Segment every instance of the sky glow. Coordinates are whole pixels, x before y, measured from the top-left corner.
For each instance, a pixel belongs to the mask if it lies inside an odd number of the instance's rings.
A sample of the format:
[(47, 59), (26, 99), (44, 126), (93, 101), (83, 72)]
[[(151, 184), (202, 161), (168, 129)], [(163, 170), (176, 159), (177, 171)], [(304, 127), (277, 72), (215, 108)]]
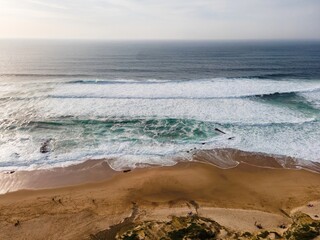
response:
[(320, 39), (320, 0), (160, 0), (45, 0), (0, 0), (0, 38), (59, 38), (102, 39), (222, 39)]

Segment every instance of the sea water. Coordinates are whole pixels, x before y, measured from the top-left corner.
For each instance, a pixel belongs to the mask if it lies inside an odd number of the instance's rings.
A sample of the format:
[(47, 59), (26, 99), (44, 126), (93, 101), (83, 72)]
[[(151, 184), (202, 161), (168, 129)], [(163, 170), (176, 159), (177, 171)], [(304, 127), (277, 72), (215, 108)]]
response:
[[(204, 149), (233, 148), (247, 151), (288, 156), (303, 160), (320, 162), (320, 42), (246, 41), (181, 42), (177, 41), (123, 42), (60, 40), (0, 40), (0, 170), (45, 168), (56, 166), (63, 166), (95, 158), (112, 158), (112, 168), (119, 169), (145, 164), (173, 165), (176, 157), (188, 159), (190, 149)], [(44, 145), (47, 151), (41, 151)]]

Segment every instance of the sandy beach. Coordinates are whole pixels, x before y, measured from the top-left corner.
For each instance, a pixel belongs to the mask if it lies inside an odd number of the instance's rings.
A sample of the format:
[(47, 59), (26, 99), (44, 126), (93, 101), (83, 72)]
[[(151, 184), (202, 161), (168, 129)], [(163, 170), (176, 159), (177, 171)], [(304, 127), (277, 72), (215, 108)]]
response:
[[(131, 171), (117, 172), (111, 169), (106, 162), (102, 160), (88, 161), (82, 164), (60, 169), (25, 172), (1, 173), (2, 190), (6, 185), (8, 190), (19, 190), (0, 195), (0, 239), (115, 239), (126, 239), (119, 236), (132, 228), (137, 229), (142, 228), (143, 224), (156, 224), (160, 230), (163, 222), (174, 221), (173, 216), (185, 218), (189, 221), (213, 221), (220, 226), (219, 235), (221, 239), (233, 239), (237, 236), (248, 240), (243, 233), (258, 234), (267, 230), (270, 234), (282, 236), (291, 226), (295, 226), (295, 214), (301, 214), (310, 221), (318, 222), (320, 214), (320, 177), (319, 173), (304, 170), (286, 169), (280, 166), (255, 166), (254, 162), (259, 162), (259, 158), (251, 156), (242, 161), (235, 167), (223, 169), (206, 162), (182, 162), (170, 167), (153, 167), (136, 169)], [(163, 231), (148, 230), (150, 235), (144, 239), (156, 239), (162, 237)], [(35, 190), (21, 190), (30, 188)]]
[(299, 1), (287, 0), (199, 0), (165, 0), (161, 1), (113, 0), (0, 0), (0, 240), (283, 240), (320, 240), (320, 0)]

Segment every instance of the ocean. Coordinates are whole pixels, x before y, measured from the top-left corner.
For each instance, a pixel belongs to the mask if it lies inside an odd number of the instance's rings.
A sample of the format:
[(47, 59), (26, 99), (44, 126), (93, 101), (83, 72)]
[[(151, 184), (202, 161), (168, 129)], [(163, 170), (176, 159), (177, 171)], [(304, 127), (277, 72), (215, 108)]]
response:
[(285, 41), (128, 41), (33, 40), (0, 40), (0, 170), (27, 170), (70, 165), (89, 159), (108, 158), (113, 168), (119, 170), (148, 164), (173, 165), (176, 158), (191, 159), (190, 149), (205, 150), (229, 148), (280, 156), (290, 156), (298, 160), (320, 162), (320, 42)]

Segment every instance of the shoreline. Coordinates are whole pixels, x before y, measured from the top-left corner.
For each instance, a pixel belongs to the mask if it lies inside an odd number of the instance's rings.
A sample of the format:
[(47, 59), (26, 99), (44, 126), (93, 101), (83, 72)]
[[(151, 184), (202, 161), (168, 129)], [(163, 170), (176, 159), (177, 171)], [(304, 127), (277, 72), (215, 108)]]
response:
[[(61, 179), (70, 176), (69, 181), (81, 180), (86, 176), (93, 176), (95, 171), (100, 171), (100, 181), (96, 181), (59, 187), (34, 190), (21, 190), (0, 195), (0, 225), (1, 229), (0, 238), (5, 239), (11, 238), (22, 239), (26, 236), (31, 239), (43, 239), (50, 236), (54, 239), (87, 239), (101, 232), (108, 234), (123, 227), (120, 223), (131, 222), (125, 229), (134, 224), (145, 224), (149, 221), (164, 222), (168, 221), (173, 217), (183, 217), (195, 214), (201, 218), (210, 218), (231, 231), (248, 232), (255, 234), (261, 231), (257, 226), (263, 225), (263, 230), (274, 231), (282, 233), (293, 225), (295, 211), (301, 211), (316, 219), (320, 216), (320, 175), (303, 169), (297, 170), (281, 168), (258, 167), (250, 163), (240, 162), (236, 167), (224, 169), (202, 162), (180, 162), (173, 166), (166, 167), (139, 168), (126, 172), (116, 172), (102, 161), (97, 160), (89, 169), (85, 162), (82, 166), (76, 165), (72, 169), (61, 171), (59, 175)], [(53, 175), (47, 174), (48, 179), (52, 179)], [(282, 223), (287, 229), (281, 228)], [(312, 202), (312, 207), (307, 206)]]
[[(225, 148), (226, 149), (202, 150), (189, 150), (191, 158), (174, 158), (175, 164), (170, 166), (146, 164), (136, 166), (135, 168), (127, 168), (120, 170), (116, 170), (111, 167), (110, 162), (115, 159), (89, 159), (82, 162), (64, 167), (56, 167), (45, 169), (13, 171), (4, 171), (0, 172), (0, 194), (22, 190), (34, 190), (41, 189), (58, 188), (98, 182), (107, 180), (114, 176), (122, 173), (140, 169), (171, 167), (181, 163), (202, 163), (214, 166), (220, 169), (228, 169), (235, 168), (240, 164), (245, 164), (260, 168), (279, 169), (304, 170), (320, 174), (320, 163), (308, 161), (298, 160), (291, 157), (270, 155), (270, 154), (257, 153)], [(305, 163), (301, 165), (301, 161)]]

